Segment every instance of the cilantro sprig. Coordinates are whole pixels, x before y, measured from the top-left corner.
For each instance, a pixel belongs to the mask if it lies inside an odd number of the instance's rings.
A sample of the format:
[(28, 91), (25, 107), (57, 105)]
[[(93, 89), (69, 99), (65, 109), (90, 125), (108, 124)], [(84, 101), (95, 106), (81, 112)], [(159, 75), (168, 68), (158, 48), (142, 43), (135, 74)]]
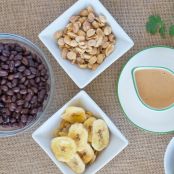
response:
[(169, 29), (169, 34), (170, 36), (174, 36), (174, 25), (171, 25)]
[(151, 15), (151, 17), (150, 15), (146, 24), (146, 28), (147, 32), (153, 35), (158, 33), (162, 36), (160, 37), (164, 37), (166, 32), (166, 30), (164, 22), (161, 18), (160, 16), (156, 15)]
[[(151, 17), (150, 15), (146, 24), (146, 31), (151, 34), (153, 35), (157, 34), (161, 34), (160, 35), (163, 39), (167, 33), (166, 26), (164, 20), (162, 20), (162, 18), (158, 15), (151, 15)], [(168, 34), (171, 36), (174, 36), (174, 24), (170, 26), (168, 30)]]

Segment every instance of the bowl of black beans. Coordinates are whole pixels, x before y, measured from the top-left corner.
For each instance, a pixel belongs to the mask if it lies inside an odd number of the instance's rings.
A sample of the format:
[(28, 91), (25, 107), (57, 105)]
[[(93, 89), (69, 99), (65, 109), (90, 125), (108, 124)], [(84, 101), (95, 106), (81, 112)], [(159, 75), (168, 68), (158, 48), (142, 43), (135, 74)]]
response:
[(0, 33), (0, 137), (10, 136), (15, 135), (28, 129), (34, 125), (44, 115), (50, 104), (52, 98), (54, 82), (53, 73), (50, 64), (45, 56), (41, 50), (29, 40), (21, 36), (5, 33)]

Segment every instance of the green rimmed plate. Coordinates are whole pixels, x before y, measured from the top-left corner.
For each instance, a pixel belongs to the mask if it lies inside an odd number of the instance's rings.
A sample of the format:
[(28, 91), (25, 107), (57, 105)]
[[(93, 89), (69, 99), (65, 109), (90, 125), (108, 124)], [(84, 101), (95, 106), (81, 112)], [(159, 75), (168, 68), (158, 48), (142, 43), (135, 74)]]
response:
[(147, 66), (156, 67), (162, 67), (172, 70), (170, 71), (174, 71), (174, 49), (169, 47), (163, 46), (154, 46), (145, 49), (139, 52), (130, 59), (124, 67), (119, 77), (117, 91), (120, 104), (127, 118), (133, 123), (140, 128), (144, 130), (159, 133), (166, 133), (173, 132), (174, 130), (174, 107), (172, 107), (168, 109), (159, 111), (160, 110), (154, 110), (149, 108), (142, 103), (137, 94), (135, 89), (133, 80), (132, 75), (132, 70), (137, 67), (149, 67)]

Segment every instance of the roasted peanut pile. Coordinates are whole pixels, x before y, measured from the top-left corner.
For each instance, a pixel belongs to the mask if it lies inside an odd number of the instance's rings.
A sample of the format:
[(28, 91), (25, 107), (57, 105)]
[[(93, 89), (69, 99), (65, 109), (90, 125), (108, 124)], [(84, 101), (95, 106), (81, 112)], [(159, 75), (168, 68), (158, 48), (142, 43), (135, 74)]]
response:
[(81, 68), (86, 68), (94, 70), (104, 61), (104, 59), (112, 53), (115, 47), (116, 40), (111, 28), (107, 23), (105, 16), (99, 15), (98, 17), (95, 13), (92, 7), (87, 7), (87, 8), (83, 10), (77, 15), (70, 18), (70, 21), (66, 27), (62, 30), (55, 33), (55, 37), (59, 47), (61, 50), (62, 57), (70, 61), (74, 64), (76, 64)]
[(51, 149), (54, 154), (56, 159), (67, 164), (75, 173), (80, 174), (84, 173), (86, 166), (93, 163), (97, 158), (98, 154), (104, 150), (108, 146), (110, 137), (108, 128), (104, 120), (96, 118), (91, 112), (85, 111), (82, 107), (69, 106), (65, 111), (62, 116), (62, 120), (58, 128), (54, 133), (54, 137), (51, 142)]

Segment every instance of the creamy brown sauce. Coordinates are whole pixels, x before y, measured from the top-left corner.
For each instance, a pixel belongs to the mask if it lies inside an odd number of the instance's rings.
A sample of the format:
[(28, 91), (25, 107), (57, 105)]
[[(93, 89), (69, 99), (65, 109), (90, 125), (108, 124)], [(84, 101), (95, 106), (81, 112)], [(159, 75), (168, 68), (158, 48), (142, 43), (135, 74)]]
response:
[(153, 69), (139, 69), (135, 70), (135, 80), (137, 85), (137, 89), (140, 96), (143, 102), (148, 105), (154, 108), (158, 109), (162, 109), (167, 107), (174, 103), (174, 74), (164, 69), (159, 68), (155, 68)]

